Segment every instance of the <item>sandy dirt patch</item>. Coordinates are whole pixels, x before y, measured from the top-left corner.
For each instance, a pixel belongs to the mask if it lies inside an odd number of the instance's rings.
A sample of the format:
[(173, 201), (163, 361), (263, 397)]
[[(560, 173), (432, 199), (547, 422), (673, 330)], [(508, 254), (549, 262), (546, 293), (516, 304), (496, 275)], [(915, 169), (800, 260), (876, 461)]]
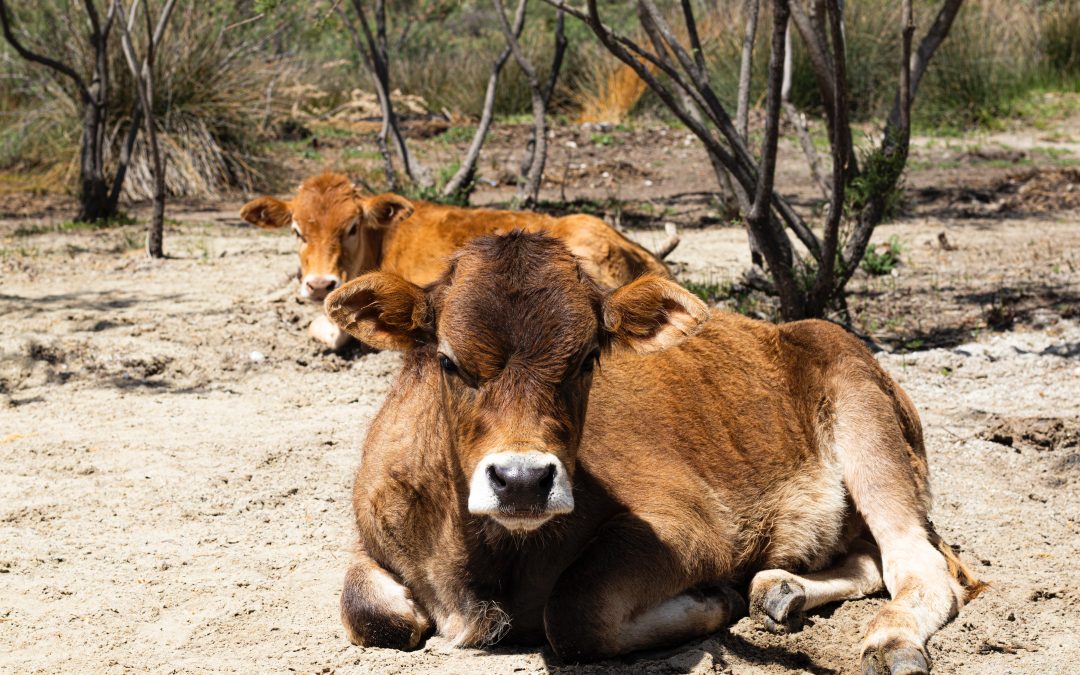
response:
[[(290, 237), (238, 228), (231, 208), (219, 213), (189, 214), (166, 235), (174, 259), (152, 263), (127, 250), (128, 229), (14, 236), (18, 222), (0, 225), (7, 253), (0, 263), (0, 574), (0, 670), (12, 672), (246, 672), (257, 671), (429, 673), (514, 672), (854, 673), (860, 632), (884, 600), (878, 597), (822, 608), (796, 636), (771, 636), (744, 619), (727, 631), (671, 651), (578, 668), (562, 667), (544, 650), (453, 650), (437, 638), (411, 654), (349, 646), (337, 618), (338, 594), (352, 538), (348, 497), (359, 442), (400, 361), (395, 354), (327, 353), (310, 342), (303, 331), (315, 311), (280, 292), (295, 263)], [(1080, 239), (1075, 214), (1049, 219), (941, 220), (931, 212), (881, 229), (878, 240), (898, 234), (908, 247), (896, 277), (858, 280), (852, 306), (874, 320), (882, 363), (908, 391), (925, 419), (939, 530), (993, 587), (930, 642), (938, 673), (1074, 673), (1079, 655), (1080, 452), (1075, 434), (1080, 416), (1080, 325), (1076, 317)], [(736, 229), (689, 230), (673, 258), (688, 278), (733, 278), (745, 263), (744, 235)], [(1013, 293), (1010, 331), (994, 330), (986, 314), (1003, 288)], [(956, 248), (947, 252), (934, 244), (944, 229)], [(648, 246), (663, 235), (642, 230), (633, 234)]]

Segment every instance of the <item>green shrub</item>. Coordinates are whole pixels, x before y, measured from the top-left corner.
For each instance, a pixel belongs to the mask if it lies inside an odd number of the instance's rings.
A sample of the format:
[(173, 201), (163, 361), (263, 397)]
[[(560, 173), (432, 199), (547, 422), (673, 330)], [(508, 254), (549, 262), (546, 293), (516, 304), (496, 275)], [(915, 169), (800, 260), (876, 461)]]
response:
[(868, 246), (867, 250), (860, 264), (861, 270), (873, 276), (883, 276), (891, 274), (901, 263), (902, 246), (898, 237), (894, 235), (884, 244)]

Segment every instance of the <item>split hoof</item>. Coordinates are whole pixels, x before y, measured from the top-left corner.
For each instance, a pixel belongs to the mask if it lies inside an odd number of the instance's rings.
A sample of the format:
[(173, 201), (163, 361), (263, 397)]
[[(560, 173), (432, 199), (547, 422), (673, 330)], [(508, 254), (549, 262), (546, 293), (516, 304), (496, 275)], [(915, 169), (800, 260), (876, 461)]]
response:
[(755, 618), (767, 631), (779, 634), (797, 632), (802, 628), (804, 621), (803, 609), (806, 601), (805, 591), (799, 583), (792, 580), (781, 580), (770, 585), (754, 604)]
[(900, 642), (889, 643), (880, 647), (866, 650), (862, 658), (861, 671), (863, 675), (928, 675), (930, 671), (929, 663), (923, 651), (912, 643), (904, 641)]

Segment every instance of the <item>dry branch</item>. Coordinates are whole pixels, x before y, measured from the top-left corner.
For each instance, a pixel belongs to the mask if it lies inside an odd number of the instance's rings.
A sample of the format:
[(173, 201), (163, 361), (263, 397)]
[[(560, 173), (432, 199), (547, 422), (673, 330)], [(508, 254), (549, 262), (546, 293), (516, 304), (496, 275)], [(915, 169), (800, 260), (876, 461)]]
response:
[(654, 251), (654, 255), (660, 260), (664, 260), (680, 243), (681, 239), (678, 233), (678, 229), (674, 223), (668, 222), (664, 226), (667, 237)]
[[(493, 111), (495, 103), (496, 89), (500, 73), (511, 53), (511, 49), (509, 44), (501, 50), (493, 63), (492, 70), (487, 83), (481, 117), (475, 133), (458, 170), (445, 185), (441, 195), (446, 198), (456, 194), (471, 183), (474, 178), (480, 152), (494, 117)], [(527, 0), (519, 0), (514, 19), (513, 30), (515, 36), (520, 36), (524, 25), (525, 11)]]
[(501, 0), (493, 0), (494, 7), (505, 38), (515, 60), (526, 76), (530, 92), (534, 127), (533, 136), (535, 140), (529, 172), (518, 192), (518, 197), (523, 206), (531, 206), (538, 201), (547, 151), (546, 124), (546, 104), (535, 68), (526, 56), (507, 19)]
[(153, 214), (147, 230), (146, 251), (148, 256), (154, 258), (164, 257), (163, 244), (164, 213), (166, 194), (165, 163), (158, 140), (154, 110), (154, 83), (153, 74), (156, 49), (175, 6), (176, 0), (168, 0), (162, 9), (155, 29), (150, 16), (149, 2), (142, 4), (147, 38), (145, 57), (140, 60), (136, 54), (129, 25), (134, 22), (140, 0), (133, 0), (129, 17), (125, 18), (121, 0), (114, 0), (113, 8), (120, 21), (122, 48), (137, 91), (137, 97), (144, 112), (143, 116), (153, 163), (154, 185)]

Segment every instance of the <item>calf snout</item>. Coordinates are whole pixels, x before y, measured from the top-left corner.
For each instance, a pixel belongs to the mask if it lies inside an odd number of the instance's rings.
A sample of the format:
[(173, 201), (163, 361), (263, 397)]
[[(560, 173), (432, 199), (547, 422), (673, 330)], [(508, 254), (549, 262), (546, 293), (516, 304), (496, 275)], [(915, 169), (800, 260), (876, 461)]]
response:
[(337, 276), (331, 275), (317, 275), (309, 274), (303, 278), (300, 290), (300, 294), (303, 298), (318, 302), (323, 301), (328, 294), (341, 284), (341, 280)]
[(491, 488), (503, 510), (515, 512), (538, 512), (544, 509), (554, 483), (556, 468), (555, 463), (539, 464), (517, 461), (511, 461), (501, 464), (490, 464), (487, 469), (487, 474)]
[(508, 529), (528, 531), (539, 527), (552, 517), (572, 511), (574, 505), (569, 476), (561, 461), (553, 453), (530, 451), (526, 452), (500, 452), (486, 456), (475, 469), (470, 484), (468, 507), (472, 514), (489, 516)]

